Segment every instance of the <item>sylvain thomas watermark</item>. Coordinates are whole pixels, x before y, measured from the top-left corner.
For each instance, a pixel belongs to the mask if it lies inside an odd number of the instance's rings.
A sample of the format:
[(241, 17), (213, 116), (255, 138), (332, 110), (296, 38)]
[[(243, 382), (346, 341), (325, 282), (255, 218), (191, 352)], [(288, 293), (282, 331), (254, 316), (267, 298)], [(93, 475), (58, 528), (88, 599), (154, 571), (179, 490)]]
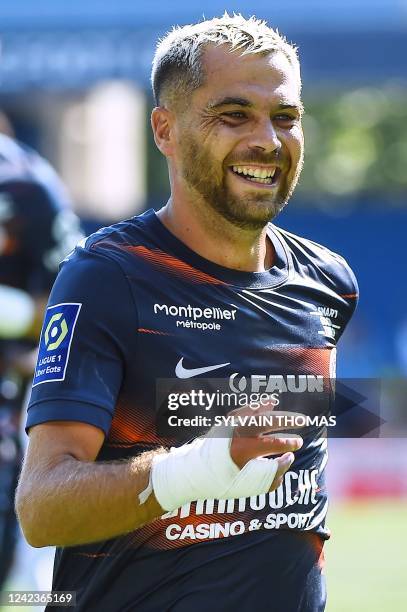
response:
[(270, 429), (283, 430), (307, 427), (335, 427), (337, 423), (336, 415), (324, 416), (312, 416), (299, 414), (295, 415), (274, 414), (244, 415), (234, 414), (223, 416), (219, 415), (212, 417), (197, 415), (193, 417), (179, 417), (175, 415), (168, 416), (168, 426), (173, 427), (245, 427), (262, 428), (269, 427)]
[[(156, 386), (156, 427), (159, 434), (181, 442), (203, 434), (211, 428), (219, 428), (219, 435), (224, 435), (225, 427), (239, 427), (244, 429), (243, 435), (256, 435), (256, 429), (281, 430), (299, 434), (347, 438), (368, 437), (382, 437), (382, 431), (388, 431), (387, 437), (404, 435), (403, 430), (407, 435), (407, 425), (406, 410), (400, 410), (406, 404), (407, 384), (399, 380), (391, 382), (378, 379), (338, 379), (312, 375), (256, 374), (246, 375), (234, 374), (226, 378), (205, 378), (189, 372), (182, 363), (182, 374), (185, 379), (158, 379)], [(404, 420), (402, 424), (396, 423), (396, 417)], [(210, 366), (221, 368), (224, 364)]]

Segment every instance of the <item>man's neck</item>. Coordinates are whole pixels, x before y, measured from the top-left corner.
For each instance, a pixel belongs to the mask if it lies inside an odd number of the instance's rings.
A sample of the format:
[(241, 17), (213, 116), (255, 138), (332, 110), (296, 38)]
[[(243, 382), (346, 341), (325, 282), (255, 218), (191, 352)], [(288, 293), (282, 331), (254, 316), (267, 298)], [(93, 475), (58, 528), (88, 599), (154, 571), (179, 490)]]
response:
[(274, 248), (271, 242), (267, 237), (266, 227), (255, 231), (238, 228), (206, 206), (187, 206), (179, 205), (171, 199), (157, 214), (160, 220), (169, 231), (192, 250), (206, 259), (224, 267), (236, 270), (252, 272), (261, 272), (272, 267), (274, 259)]

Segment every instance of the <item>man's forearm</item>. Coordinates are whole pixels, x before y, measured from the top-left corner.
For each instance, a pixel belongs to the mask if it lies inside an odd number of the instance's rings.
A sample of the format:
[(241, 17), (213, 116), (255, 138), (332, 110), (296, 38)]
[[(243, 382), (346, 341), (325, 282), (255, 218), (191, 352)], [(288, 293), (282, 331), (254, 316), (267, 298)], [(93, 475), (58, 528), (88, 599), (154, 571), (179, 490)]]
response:
[[(158, 451), (154, 451), (126, 461), (104, 462), (80, 461), (68, 455), (50, 470), (45, 471), (39, 470), (29, 475), (30, 489), (26, 493), (21, 485), (17, 490), (16, 507), (22, 528), (29, 543), (36, 547), (53, 545), (60, 546), (73, 546), (107, 539), (124, 534), (150, 522), (164, 513), (152, 493), (143, 504), (139, 504), (139, 493), (145, 490), (148, 485), (152, 459)], [(29, 480), (25, 474), (24, 481)]]
[[(256, 430), (256, 437), (242, 437), (239, 428), (226, 428), (221, 436), (214, 426), (205, 436), (167, 452), (163, 449), (145, 453), (133, 459), (113, 462), (94, 462), (100, 449), (103, 433), (92, 426), (48, 423), (30, 430), (30, 442), (16, 495), (16, 509), (27, 542), (37, 547), (51, 545), (72, 546), (110, 539), (132, 531), (177, 508), (190, 501), (201, 499), (232, 499), (263, 494), (280, 486), (284, 475), (294, 460), (293, 452), (302, 447), (302, 439), (297, 437), (264, 436), (260, 434), (277, 430), (271, 424)], [(140, 502), (139, 497), (149, 486), (151, 471), (153, 492)], [(245, 414), (250, 408), (244, 407), (234, 412), (236, 416)], [(279, 458), (265, 461), (263, 457), (279, 453)], [(264, 406), (259, 410), (266, 415), (271, 408)]]

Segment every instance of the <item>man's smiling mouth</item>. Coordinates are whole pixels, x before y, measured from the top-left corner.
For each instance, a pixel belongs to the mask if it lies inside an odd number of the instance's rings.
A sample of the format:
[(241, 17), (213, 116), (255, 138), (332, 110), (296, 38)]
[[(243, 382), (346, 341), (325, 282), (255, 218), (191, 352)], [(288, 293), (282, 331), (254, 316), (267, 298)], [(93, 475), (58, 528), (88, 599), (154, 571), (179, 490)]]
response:
[(229, 168), (233, 173), (244, 180), (254, 183), (263, 185), (272, 186), (276, 183), (281, 173), (281, 169), (275, 166), (266, 167), (249, 165), (234, 165)]

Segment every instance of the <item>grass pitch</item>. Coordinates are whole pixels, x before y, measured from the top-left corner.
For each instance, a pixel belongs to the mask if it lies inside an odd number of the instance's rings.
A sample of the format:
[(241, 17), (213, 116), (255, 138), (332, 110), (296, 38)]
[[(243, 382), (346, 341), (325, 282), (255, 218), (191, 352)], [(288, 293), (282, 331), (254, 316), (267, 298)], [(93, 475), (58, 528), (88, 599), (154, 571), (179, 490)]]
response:
[(328, 602), (326, 612), (405, 612), (407, 608), (407, 500), (377, 500), (364, 502), (332, 503), (328, 516), (328, 524), (332, 532), (332, 538), (325, 544), (326, 573), (328, 588)]

